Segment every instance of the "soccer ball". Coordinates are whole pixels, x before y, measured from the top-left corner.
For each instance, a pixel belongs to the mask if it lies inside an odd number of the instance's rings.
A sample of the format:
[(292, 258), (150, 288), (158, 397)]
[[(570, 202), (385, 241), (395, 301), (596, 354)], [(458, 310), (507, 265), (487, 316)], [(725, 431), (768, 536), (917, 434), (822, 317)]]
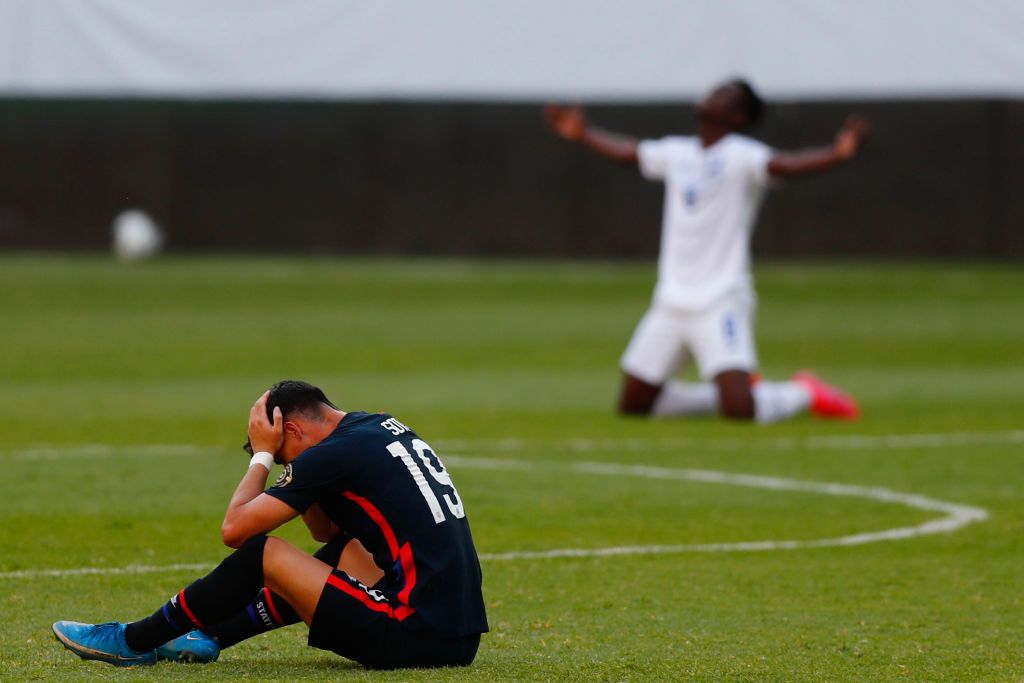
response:
[(138, 209), (130, 209), (122, 212), (115, 218), (112, 228), (114, 253), (120, 259), (126, 261), (135, 261), (149, 258), (155, 256), (161, 249), (163, 245), (163, 235), (160, 229), (147, 213)]

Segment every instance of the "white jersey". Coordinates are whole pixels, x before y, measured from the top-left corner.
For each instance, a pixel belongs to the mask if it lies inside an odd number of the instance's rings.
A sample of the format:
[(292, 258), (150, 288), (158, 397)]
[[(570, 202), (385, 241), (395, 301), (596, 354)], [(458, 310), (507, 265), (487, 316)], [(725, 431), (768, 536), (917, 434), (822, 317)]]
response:
[(671, 137), (642, 141), (638, 147), (639, 167), (645, 178), (665, 181), (666, 187), (658, 278), (654, 299), (656, 303), (687, 310), (702, 310), (727, 295), (736, 294), (753, 300), (753, 287), (750, 269), (750, 239), (758, 208), (769, 179), (767, 167), (773, 153), (770, 147), (742, 135), (730, 134), (705, 150), (697, 137)]

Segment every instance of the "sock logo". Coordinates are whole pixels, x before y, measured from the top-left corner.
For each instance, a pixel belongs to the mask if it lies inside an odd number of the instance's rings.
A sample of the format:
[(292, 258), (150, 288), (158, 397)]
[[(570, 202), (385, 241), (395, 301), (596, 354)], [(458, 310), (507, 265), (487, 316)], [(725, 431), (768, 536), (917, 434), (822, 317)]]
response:
[(256, 602), (256, 608), (259, 617), (268, 630), (276, 628), (276, 625), (270, 615), (265, 602), (261, 600)]

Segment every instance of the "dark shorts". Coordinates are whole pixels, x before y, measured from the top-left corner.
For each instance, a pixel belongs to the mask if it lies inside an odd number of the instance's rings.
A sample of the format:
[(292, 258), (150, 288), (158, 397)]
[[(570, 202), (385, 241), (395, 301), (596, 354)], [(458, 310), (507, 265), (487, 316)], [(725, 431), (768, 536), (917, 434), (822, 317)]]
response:
[(480, 634), (453, 638), (427, 637), (413, 633), (396, 616), (402, 615), (385, 596), (350, 577), (343, 570), (335, 569), (328, 578), (318, 603), (310, 626), (308, 642), (310, 646), (331, 651), (370, 668), (383, 669), (418, 667), (468, 666), (475, 657), (480, 641)]

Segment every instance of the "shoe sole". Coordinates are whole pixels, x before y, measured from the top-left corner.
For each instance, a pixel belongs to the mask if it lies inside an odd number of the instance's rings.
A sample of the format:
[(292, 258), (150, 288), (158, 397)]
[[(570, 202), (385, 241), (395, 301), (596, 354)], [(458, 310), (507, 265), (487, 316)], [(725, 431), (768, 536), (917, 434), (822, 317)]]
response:
[(204, 658), (193, 653), (184, 652), (174, 657), (163, 656), (158, 654), (157, 660), (183, 664), (207, 664), (215, 662), (217, 660)]
[(188, 664), (205, 664), (210, 663), (215, 660), (211, 660), (200, 657), (193, 653), (183, 653), (176, 662)]

